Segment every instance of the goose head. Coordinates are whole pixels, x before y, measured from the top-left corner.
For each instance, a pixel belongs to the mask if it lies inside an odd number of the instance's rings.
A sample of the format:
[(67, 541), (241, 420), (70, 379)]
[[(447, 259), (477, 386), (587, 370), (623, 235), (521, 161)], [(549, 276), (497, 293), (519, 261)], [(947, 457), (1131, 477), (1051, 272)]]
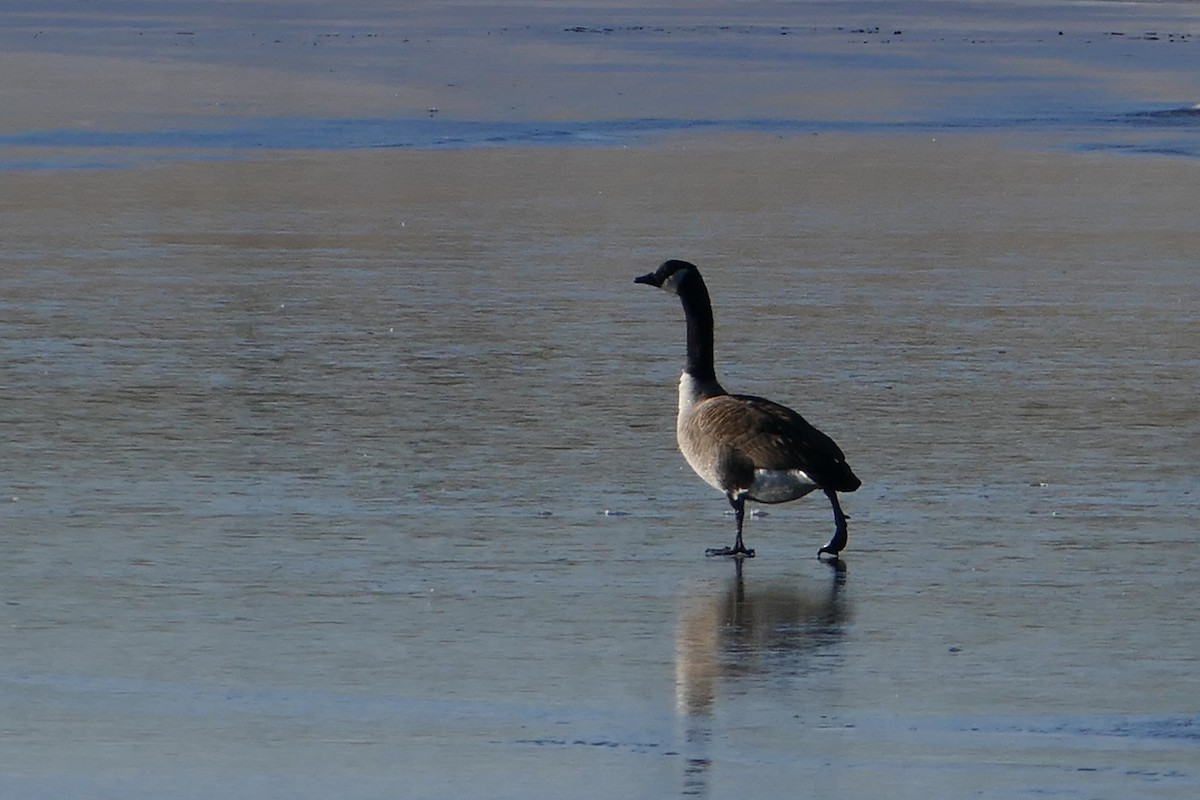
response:
[(696, 266), (688, 262), (676, 259), (666, 261), (654, 272), (635, 278), (635, 283), (646, 284), (662, 289), (673, 294), (679, 295), (684, 287), (700, 279), (700, 273)]

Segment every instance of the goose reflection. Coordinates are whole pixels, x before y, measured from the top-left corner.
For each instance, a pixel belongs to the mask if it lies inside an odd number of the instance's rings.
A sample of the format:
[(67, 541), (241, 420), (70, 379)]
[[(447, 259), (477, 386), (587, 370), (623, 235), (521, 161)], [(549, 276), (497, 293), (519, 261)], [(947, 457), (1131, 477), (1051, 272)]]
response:
[(803, 587), (780, 583), (751, 584), (743, 575), (743, 564), (738, 560), (734, 577), (716, 594), (685, 597), (677, 625), (675, 656), (677, 717), (684, 723), (683, 740), (686, 760), (683, 795), (694, 796), (707, 794), (708, 749), (712, 734), (711, 719), (724, 687), (755, 683), (764, 684), (776, 678), (802, 680), (805, 674), (819, 672), (825, 682), (831, 667), (836, 667), (837, 648), (850, 613), (841, 591), (846, 581), (845, 562), (831, 562), (828, 584)]
[[(719, 595), (686, 598), (678, 625), (676, 639), (676, 705), (678, 713), (688, 715), (707, 715), (712, 712), (720, 682), (776, 675), (800, 675), (812, 666), (813, 659), (829, 655), (829, 648), (841, 638), (849, 612), (840, 595), (846, 576), (844, 563), (836, 561), (828, 587), (807, 590), (780, 584), (748, 587), (739, 562), (735, 574)], [(829, 665), (822, 662), (821, 669), (826, 670)]]

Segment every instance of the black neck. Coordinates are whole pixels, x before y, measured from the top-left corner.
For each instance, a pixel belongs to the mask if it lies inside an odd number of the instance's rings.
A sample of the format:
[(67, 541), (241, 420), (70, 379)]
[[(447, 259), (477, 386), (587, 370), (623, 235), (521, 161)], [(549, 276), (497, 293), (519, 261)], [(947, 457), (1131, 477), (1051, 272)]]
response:
[(700, 275), (696, 274), (681, 285), (678, 292), (685, 312), (687, 331), (687, 358), (685, 371), (699, 380), (715, 380), (714, 355), (714, 322), (710, 298), (706, 287)]

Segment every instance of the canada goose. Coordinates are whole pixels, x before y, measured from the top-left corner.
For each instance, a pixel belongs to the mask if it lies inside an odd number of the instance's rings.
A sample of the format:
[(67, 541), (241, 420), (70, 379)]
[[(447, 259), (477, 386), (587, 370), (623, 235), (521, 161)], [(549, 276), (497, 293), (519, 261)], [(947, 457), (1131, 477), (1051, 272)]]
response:
[(820, 488), (831, 502), (836, 529), (832, 539), (817, 552), (837, 557), (847, 544), (847, 525), (836, 492), (853, 492), (861, 485), (836, 443), (792, 410), (760, 397), (729, 394), (717, 380), (714, 367), (714, 323), (709, 293), (697, 267), (687, 261), (667, 260), (654, 272), (636, 278), (634, 282), (651, 285), (680, 296), (685, 314), (687, 330), (687, 361), (680, 380), (677, 425), (677, 444), (688, 463), (703, 480), (726, 495), (736, 515), (737, 535), (733, 548), (708, 548), (707, 555), (753, 557), (754, 551), (744, 546), (742, 533), (745, 500), (771, 504), (796, 500)]

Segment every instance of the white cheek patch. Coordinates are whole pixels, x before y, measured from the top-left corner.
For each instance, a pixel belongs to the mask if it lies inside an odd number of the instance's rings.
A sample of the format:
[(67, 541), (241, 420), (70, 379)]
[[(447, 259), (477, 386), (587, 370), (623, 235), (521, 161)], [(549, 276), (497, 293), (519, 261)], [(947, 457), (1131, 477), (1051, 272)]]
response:
[(687, 270), (680, 270), (671, 275), (663, 284), (661, 288), (666, 291), (676, 294), (678, 294), (678, 286)]

